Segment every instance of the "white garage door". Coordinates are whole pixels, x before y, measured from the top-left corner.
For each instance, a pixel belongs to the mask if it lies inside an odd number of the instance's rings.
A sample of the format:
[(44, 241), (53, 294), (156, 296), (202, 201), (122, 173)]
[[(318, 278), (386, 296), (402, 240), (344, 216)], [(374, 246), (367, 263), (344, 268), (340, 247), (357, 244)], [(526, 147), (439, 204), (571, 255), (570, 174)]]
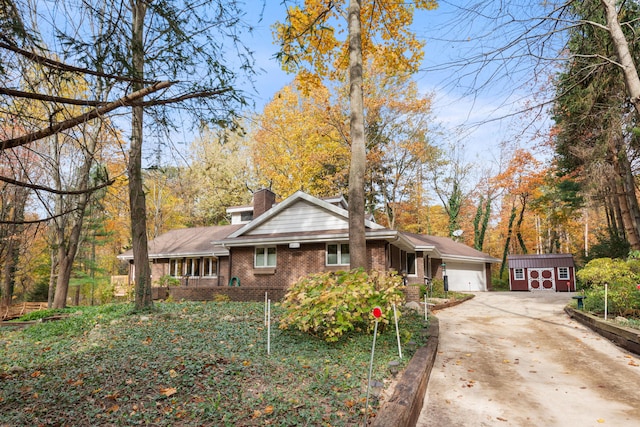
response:
[(487, 291), (486, 283), (485, 266), (484, 264), (471, 264), (446, 261), (446, 267), (450, 291)]

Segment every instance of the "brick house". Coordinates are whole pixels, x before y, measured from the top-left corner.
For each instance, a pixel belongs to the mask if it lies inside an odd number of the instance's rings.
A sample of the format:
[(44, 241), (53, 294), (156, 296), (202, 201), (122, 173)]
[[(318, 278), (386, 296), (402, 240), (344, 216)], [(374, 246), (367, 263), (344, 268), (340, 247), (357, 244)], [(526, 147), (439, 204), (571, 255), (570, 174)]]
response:
[[(349, 269), (348, 220), (347, 203), (343, 197), (320, 199), (299, 191), (278, 204), (272, 191), (261, 190), (255, 193), (253, 205), (227, 208), (231, 218), (231, 225), (172, 230), (149, 242), (149, 254), (154, 282), (166, 274), (180, 280), (180, 287), (170, 289), (174, 298), (207, 300), (220, 293), (228, 295), (234, 300), (262, 300), (266, 291), (274, 301), (282, 298), (288, 286), (302, 276), (312, 273)], [(367, 219), (365, 225), (367, 248), (368, 269), (376, 270), (406, 272), (408, 284), (423, 284), (426, 278), (442, 277), (444, 271), (448, 276), (450, 290), (483, 291), (490, 287), (490, 265), (500, 261), (481, 252), (447, 238), (406, 233), (386, 228)], [(132, 252), (128, 251), (118, 257), (130, 263), (130, 278), (134, 269)], [(417, 287), (410, 287), (409, 299), (417, 299)]]

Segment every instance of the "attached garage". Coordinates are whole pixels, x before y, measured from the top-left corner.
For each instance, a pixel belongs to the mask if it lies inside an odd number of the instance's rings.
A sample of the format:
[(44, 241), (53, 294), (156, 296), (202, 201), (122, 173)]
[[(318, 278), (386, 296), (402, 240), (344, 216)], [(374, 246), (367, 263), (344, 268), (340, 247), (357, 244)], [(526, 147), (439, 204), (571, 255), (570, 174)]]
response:
[(446, 261), (446, 273), (448, 277), (449, 290), (461, 292), (470, 291), (487, 291), (487, 268), (485, 263), (479, 263), (475, 264), (451, 261)]
[(567, 292), (575, 291), (575, 266), (572, 254), (539, 254), (535, 255), (508, 255), (509, 277), (510, 290), (515, 291), (544, 291)]

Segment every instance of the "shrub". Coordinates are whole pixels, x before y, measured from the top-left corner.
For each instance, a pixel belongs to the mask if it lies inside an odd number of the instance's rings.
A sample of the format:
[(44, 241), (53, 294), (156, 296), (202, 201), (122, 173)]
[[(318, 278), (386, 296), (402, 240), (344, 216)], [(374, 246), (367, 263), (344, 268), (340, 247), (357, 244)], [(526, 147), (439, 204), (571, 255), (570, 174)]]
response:
[(180, 280), (175, 277), (168, 275), (162, 275), (158, 280), (158, 285), (163, 287), (172, 286), (179, 286), (180, 284)]
[(214, 295), (213, 300), (215, 302), (227, 302), (231, 301), (230, 297), (229, 296), (225, 294), (220, 294), (218, 293)]
[(605, 300), (605, 285), (608, 285), (607, 300), (607, 310), (612, 316), (623, 315), (636, 312), (640, 307), (640, 294), (635, 285), (640, 281), (638, 260), (634, 259), (624, 260), (605, 258), (599, 258), (591, 261), (581, 270), (576, 274), (585, 292), (586, 298), (584, 302), (585, 310), (598, 313), (604, 312)]
[(577, 277), (581, 284), (585, 288), (591, 288), (604, 286), (604, 284), (634, 284), (638, 279), (637, 275), (632, 270), (630, 264), (623, 260), (607, 258), (592, 259), (584, 268), (577, 272)]
[(303, 278), (293, 285), (286, 295), (282, 304), (285, 313), (280, 322), (280, 328), (285, 329), (292, 327), (322, 338), (330, 342), (338, 341), (343, 334), (352, 331), (372, 330), (374, 322), (372, 310), (376, 305), (382, 309), (381, 325), (388, 324), (393, 315), (393, 304), (399, 305), (404, 299), (402, 277), (394, 273), (372, 272), (368, 275), (362, 268), (347, 272), (343, 271), (315, 274)]
[[(428, 297), (441, 298), (445, 297), (444, 287), (444, 283), (443, 279), (437, 278), (433, 278), (429, 292)], [(420, 287), (420, 299), (422, 300), (427, 292), (427, 285), (423, 283)]]

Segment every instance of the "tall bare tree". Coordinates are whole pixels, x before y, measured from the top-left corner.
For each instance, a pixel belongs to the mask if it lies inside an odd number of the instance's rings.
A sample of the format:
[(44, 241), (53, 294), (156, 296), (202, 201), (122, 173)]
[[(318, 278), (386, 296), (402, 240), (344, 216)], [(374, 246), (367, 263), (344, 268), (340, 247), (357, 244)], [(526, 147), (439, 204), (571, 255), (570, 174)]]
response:
[[(58, 51), (37, 55), (40, 44), (24, 42), (24, 50), (7, 38), (0, 46), (13, 55), (26, 51), (31, 61), (35, 58), (50, 68), (61, 64), (50, 59), (55, 55), (66, 58), (74, 66), (64, 66), (65, 70), (103, 79), (101, 98), (112, 98), (114, 94), (120, 94), (120, 102), (111, 109), (122, 106), (132, 106), (128, 163), (131, 211), (132, 237), (135, 265), (136, 307), (142, 310), (151, 306), (151, 282), (147, 251), (145, 201), (142, 181), (143, 139), (153, 129), (156, 143), (165, 143), (175, 127), (191, 124), (195, 127), (207, 122), (220, 126), (228, 125), (246, 103), (245, 94), (238, 89), (241, 79), (250, 80), (254, 72), (252, 53), (240, 40), (240, 34), (251, 30), (250, 25), (242, 20), (243, 12), (238, 1), (206, 0), (202, 2), (187, 0), (153, 2), (136, 0), (111, 3), (89, 1), (52, 9), (53, 17), (48, 21), (33, 22), (30, 26), (54, 37)], [(42, 137), (42, 133), (35, 133), (19, 140), (3, 141), (3, 147), (24, 144)], [(191, 121), (178, 117), (170, 106), (189, 108)], [(94, 112), (111, 105), (101, 100), (95, 102), (85, 102), (80, 105), (94, 107)], [(165, 90), (156, 93), (160, 79), (172, 79), (172, 85), (162, 85)], [(60, 126), (56, 123), (46, 130), (48, 136), (59, 131)], [(135, 99), (126, 97), (132, 89), (142, 95)], [(22, 16), (43, 16), (33, 9)], [(98, 85), (87, 76), (90, 86), (98, 90)], [(156, 126), (145, 125), (145, 117), (150, 118)], [(41, 3), (30, 3), (28, 7), (37, 8)], [(142, 94), (144, 88), (157, 88)], [(67, 121), (72, 127), (80, 122)], [(39, 94), (26, 94), (33, 98)], [(75, 102), (66, 98), (63, 102)]]

